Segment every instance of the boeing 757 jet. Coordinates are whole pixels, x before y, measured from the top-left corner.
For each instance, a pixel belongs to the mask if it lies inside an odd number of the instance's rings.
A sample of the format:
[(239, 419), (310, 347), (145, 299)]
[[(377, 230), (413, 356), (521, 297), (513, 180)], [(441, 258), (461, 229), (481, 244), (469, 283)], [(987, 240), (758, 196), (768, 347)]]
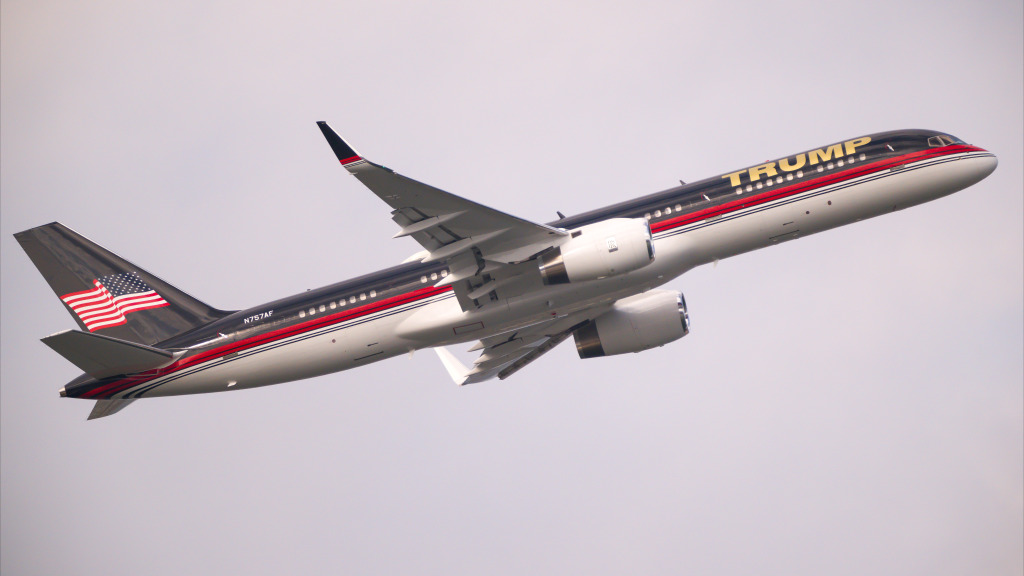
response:
[[(528, 221), (416, 181), (361, 156), (324, 122), (317, 123), (342, 167), (388, 205), (399, 236), (412, 237), (424, 250), (395, 267), (237, 311), (220, 310), (210, 306), (57, 222), (17, 233), (15, 237), (79, 326), (41, 339), (85, 373), (60, 388), (60, 396), (96, 400), (89, 419), (111, 415), (140, 398), (237, 390), (281, 383), (351, 369), (423, 348), (435, 348), (449, 375), (461, 385), (509, 377), (571, 336), (582, 359), (639, 352), (678, 340), (691, 330), (686, 303), (681, 292), (659, 288), (693, 267), (943, 197), (977, 183), (993, 172), (998, 162), (994, 154), (945, 133), (926, 130), (901, 130), (856, 137), (545, 224)], [(479, 356), (467, 367), (443, 347), (471, 342)]]

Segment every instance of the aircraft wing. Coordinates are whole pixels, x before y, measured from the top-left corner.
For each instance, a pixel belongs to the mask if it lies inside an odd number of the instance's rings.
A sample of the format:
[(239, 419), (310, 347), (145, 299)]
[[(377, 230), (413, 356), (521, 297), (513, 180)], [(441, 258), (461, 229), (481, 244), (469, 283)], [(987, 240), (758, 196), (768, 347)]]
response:
[(448, 261), (451, 273), (437, 284), (452, 284), (478, 276), (478, 281), (467, 287), (465, 292), (486, 287), (490, 280), (481, 277), (484, 273), (500, 267), (530, 259), (568, 236), (568, 231), (522, 219), (488, 207), (401, 175), (388, 168), (365, 159), (343, 140), (324, 122), (317, 122), (319, 127), (343, 167), (392, 208), (392, 219), (401, 227), (395, 237), (410, 236), (427, 250), (420, 259), (424, 262)]
[(435, 350), (455, 382), (460, 385), (478, 383), (495, 377), (504, 380), (568, 338), (572, 333), (609, 309), (610, 305), (588, 309), (559, 318), (549, 320), (513, 331), (480, 340), (469, 351), (481, 350), (472, 367), (466, 367), (445, 348), (439, 347)]

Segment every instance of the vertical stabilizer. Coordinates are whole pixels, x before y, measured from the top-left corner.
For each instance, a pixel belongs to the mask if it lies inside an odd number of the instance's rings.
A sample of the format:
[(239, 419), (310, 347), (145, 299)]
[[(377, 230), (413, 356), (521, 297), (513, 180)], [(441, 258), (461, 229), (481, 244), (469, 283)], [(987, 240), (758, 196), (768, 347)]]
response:
[(56, 222), (14, 234), (17, 240), (82, 330), (136, 343), (151, 345), (223, 317), (229, 313), (211, 307), (87, 239), (61, 224)]

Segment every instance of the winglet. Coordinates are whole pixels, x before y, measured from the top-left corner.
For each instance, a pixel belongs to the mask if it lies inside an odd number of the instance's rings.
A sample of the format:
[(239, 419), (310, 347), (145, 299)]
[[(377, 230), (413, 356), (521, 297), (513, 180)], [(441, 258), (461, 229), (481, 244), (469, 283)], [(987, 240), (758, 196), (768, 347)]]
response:
[(363, 158), (351, 147), (324, 121), (318, 121), (317, 124), (340, 162), (344, 166), (360, 161)]
[(435, 347), (434, 349), (455, 383), (460, 386), (464, 385), (468, 379), (468, 374), (469, 370), (449, 351), (445, 348), (441, 347)]

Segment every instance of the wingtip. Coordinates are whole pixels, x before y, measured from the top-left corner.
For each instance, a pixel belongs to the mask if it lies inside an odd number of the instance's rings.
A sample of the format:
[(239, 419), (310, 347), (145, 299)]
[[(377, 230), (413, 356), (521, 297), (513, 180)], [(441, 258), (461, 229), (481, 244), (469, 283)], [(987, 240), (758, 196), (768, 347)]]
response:
[(324, 121), (317, 121), (316, 123), (319, 128), (338, 159), (344, 165), (349, 164), (362, 159), (357, 152), (350, 146)]
[(441, 347), (435, 347), (434, 349), (444, 366), (455, 383), (460, 386), (464, 385), (468, 379), (468, 374), (469, 370), (449, 351), (445, 348)]
[(34, 232), (38, 230), (52, 228), (62, 228), (66, 229), (67, 227), (62, 224), (58, 221), (54, 221), (49, 223), (33, 227), (13, 234), (13, 235), (20, 243), (25, 238), (29, 236)]

